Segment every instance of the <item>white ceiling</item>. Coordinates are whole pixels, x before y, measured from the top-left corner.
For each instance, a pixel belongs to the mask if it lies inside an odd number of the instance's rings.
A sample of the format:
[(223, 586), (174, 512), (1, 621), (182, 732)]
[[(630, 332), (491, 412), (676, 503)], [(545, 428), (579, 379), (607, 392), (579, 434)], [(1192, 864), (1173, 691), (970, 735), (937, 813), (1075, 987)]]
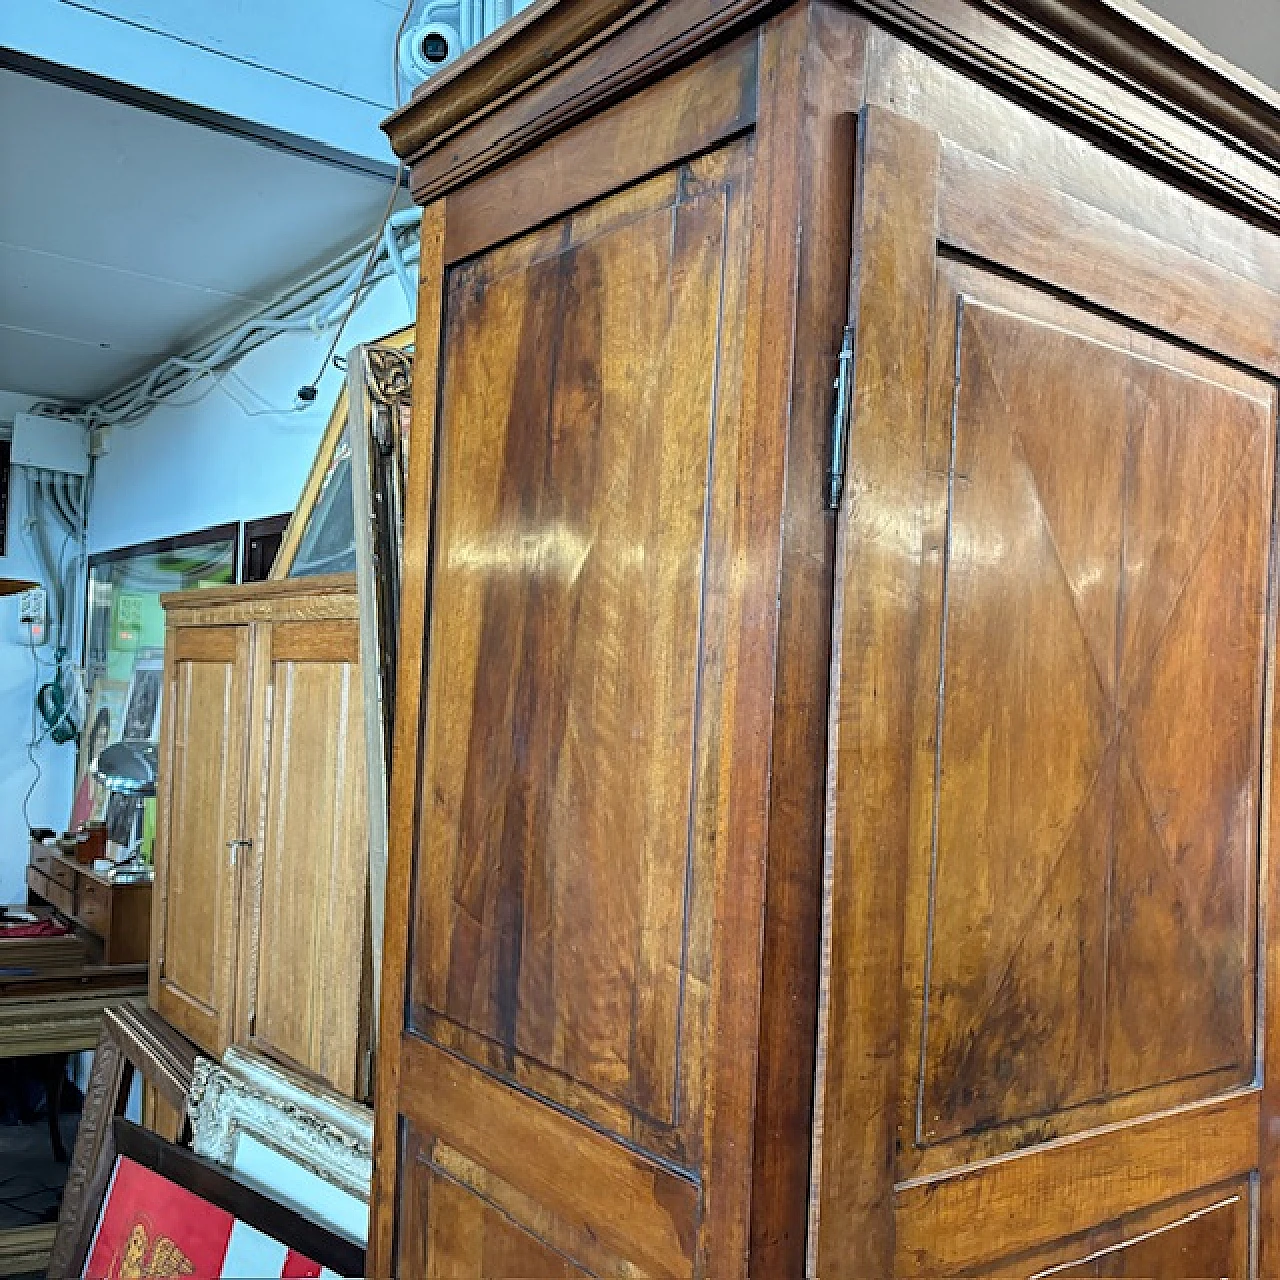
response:
[(193, 338), (240, 313), (373, 229), (390, 190), (386, 179), (10, 70), (0, 72), (0, 388), (75, 402), (90, 401), (144, 371), (167, 355), (189, 348)]

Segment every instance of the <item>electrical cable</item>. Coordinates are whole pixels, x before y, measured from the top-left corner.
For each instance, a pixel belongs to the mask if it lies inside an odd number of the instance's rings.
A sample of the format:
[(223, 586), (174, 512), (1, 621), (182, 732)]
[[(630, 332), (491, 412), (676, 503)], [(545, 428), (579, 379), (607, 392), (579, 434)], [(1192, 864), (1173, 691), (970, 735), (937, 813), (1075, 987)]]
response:
[(29, 831), (33, 829), (29, 812), (30, 800), (42, 780), (43, 770), (36, 755), (36, 750), (43, 740), (43, 735), (39, 734), (37, 720), (37, 700), (40, 677), (39, 662), (32, 627), (28, 624), (28, 641), (34, 664), (32, 693), (30, 698), (31, 730), (27, 746), (28, 758), (35, 771), (35, 775), (23, 799), (22, 808), (25, 823)]
[[(297, 393), (297, 400), (307, 405), (315, 400), (318, 393), (318, 384), (334, 356), (338, 344), (350, 321), (358, 303), (367, 278), (372, 269), (380, 247), (391, 248), (386, 233), (404, 175), (404, 160), (398, 160), (391, 192), (357, 284), (342, 320), (334, 334), (316, 375), (310, 382), (300, 387)], [(392, 69), (393, 91), (396, 109), (401, 106), (399, 48), (416, 0), (407, 0), (392, 45)], [(402, 273), (402, 281), (407, 289), (407, 273)]]
[[(335, 323), (339, 312), (361, 278), (369, 250), (376, 250), (375, 266), (362, 287), (366, 297), (372, 286), (394, 275), (399, 278), (412, 313), (416, 291), (409, 268), (420, 259), (418, 210), (410, 209), (394, 213), (388, 221), (393, 234), (365, 238), (330, 263), (278, 295), (247, 318), (199, 345), (185, 356), (168, 358), (148, 372), (78, 411), (48, 401), (33, 405), (30, 412), (79, 421), (88, 427), (137, 424), (158, 404), (192, 405), (216, 389), (211, 379), (270, 339), (285, 332), (320, 332)], [(194, 395), (183, 395), (184, 391), (207, 378), (211, 384)], [(296, 412), (306, 405), (294, 405), (286, 412)]]

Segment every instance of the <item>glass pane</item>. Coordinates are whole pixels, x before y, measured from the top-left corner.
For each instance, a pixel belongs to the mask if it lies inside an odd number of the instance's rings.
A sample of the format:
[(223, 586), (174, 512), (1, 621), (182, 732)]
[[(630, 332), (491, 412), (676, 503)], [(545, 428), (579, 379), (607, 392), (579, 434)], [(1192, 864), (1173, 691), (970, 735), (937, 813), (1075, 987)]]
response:
[(354, 571), (356, 563), (352, 487), (351, 451), (348, 430), (343, 427), (287, 576), (295, 578)]
[(163, 677), (164, 614), (159, 597), (164, 593), (235, 582), (236, 536), (222, 535), (171, 548), (106, 553), (92, 560), (89, 568), (85, 659), (88, 705), (78, 753), (77, 780), (70, 825), (73, 830), (91, 820), (106, 820), (109, 839), (122, 850), (147, 837), (153, 826), (154, 798), (141, 803), (121, 796), (108, 797), (91, 773), (92, 764), (104, 747), (124, 738), (158, 740)]

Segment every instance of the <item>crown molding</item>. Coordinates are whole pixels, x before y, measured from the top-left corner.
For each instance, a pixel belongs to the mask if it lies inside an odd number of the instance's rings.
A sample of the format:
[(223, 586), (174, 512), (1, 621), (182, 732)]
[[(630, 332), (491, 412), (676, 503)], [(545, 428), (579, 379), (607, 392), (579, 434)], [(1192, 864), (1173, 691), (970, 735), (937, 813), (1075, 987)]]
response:
[[(1280, 225), (1280, 94), (1216, 56), (1133, 0), (840, 0), (851, 9), (950, 62), (960, 64), (1000, 91), (1037, 103), (1072, 127), (1163, 169), (1272, 225)], [(483, 121), (495, 138), (505, 133), (504, 113), (511, 115), (510, 141), (487, 145), (484, 166), (490, 168), (539, 143), (785, 7), (781, 0), (540, 0), (418, 89), (412, 101), (383, 123), (394, 150), (411, 165), (431, 154), (438, 170), (451, 142)], [(434, 196), (452, 184), (436, 180), (429, 189)]]

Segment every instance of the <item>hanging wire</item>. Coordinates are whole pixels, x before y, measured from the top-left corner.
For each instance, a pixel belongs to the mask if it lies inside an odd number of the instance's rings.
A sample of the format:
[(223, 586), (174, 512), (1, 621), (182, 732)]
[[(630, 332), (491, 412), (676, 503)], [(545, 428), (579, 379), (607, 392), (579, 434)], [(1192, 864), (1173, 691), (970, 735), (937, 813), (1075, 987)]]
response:
[[(395, 202), (399, 194), (404, 175), (404, 162), (398, 159), (391, 192), (363, 267), (361, 275), (342, 320), (334, 334), (315, 377), (297, 391), (297, 399), (304, 404), (314, 401), (318, 392), (318, 384), (334, 356), (339, 342), (351, 319), (360, 299), (362, 291), (381, 249), (391, 247), (386, 236)], [(401, 106), (401, 90), (399, 60), (399, 47), (416, 0), (407, 0), (392, 45), (392, 81), (396, 109)], [(402, 273), (402, 286), (408, 290), (408, 273)]]

